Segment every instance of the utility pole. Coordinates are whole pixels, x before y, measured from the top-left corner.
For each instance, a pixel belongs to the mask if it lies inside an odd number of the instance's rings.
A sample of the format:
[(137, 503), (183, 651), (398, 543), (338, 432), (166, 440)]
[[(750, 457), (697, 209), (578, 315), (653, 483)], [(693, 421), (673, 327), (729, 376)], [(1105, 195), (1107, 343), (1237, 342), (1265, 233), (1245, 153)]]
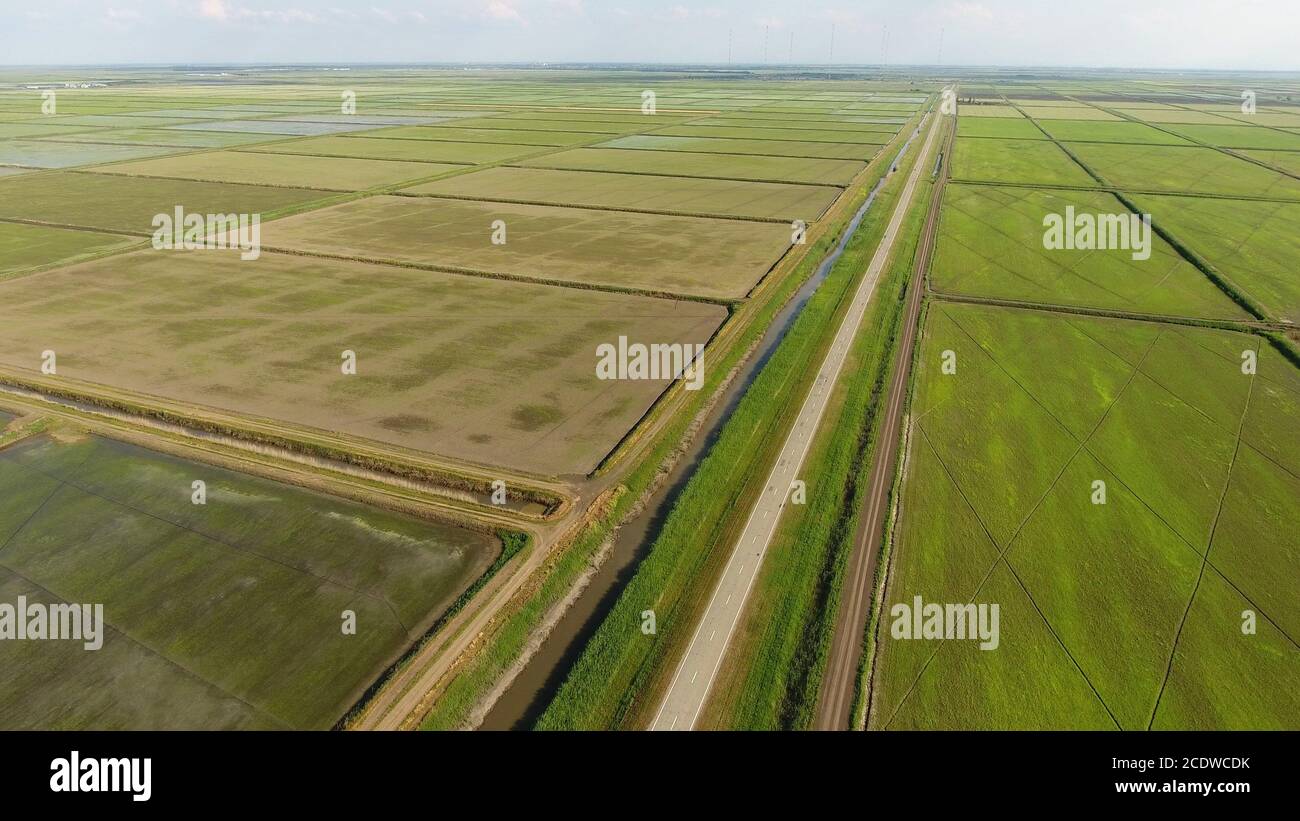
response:
[(942, 52), (945, 29), (941, 27), (940, 39), (939, 37), (938, 60), (937, 65), (942, 66)]
[(763, 61), (765, 65), (768, 61), (768, 42), (769, 26), (765, 25), (764, 30), (764, 42)]
[(790, 39), (788, 59), (788, 64), (793, 64), (793, 50), (794, 34), (793, 29), (790, 34)]
[(832, 22), (831, 30), (830, 45), (830, 49), (828, 62), (832, 64), (834, 60), (833, 56), (834, 52), (835, 24)]
[(882, 43), (882, 65), (887, 65), (888, 61), (888, 27), (887, 24), (884, 28)]
[(729, 28), (728, 37), (727, 65), (730, 66), (732, 62), (732, 41), (733, 29)]

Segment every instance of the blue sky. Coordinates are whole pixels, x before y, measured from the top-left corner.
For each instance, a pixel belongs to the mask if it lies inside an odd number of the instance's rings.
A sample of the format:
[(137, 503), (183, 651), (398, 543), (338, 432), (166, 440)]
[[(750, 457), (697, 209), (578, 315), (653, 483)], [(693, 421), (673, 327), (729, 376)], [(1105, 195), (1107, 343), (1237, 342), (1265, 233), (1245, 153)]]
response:
[(727, 62), (729, 36), (734, 63), (774, 62), (919, 63), (1026, 65), (1291, 70), (1300, 68), (1300, 14), (1293, 0), (929, 0), (700, 0), (360, 0), (0, 0), (5, 64), (156, 62), (471, 62), (480, 61)]

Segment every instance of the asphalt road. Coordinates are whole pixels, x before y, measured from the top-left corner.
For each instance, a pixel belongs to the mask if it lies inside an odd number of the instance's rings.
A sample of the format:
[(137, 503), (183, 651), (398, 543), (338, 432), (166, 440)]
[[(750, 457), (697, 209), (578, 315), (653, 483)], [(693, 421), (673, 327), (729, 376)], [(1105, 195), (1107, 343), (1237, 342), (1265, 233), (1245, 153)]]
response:
[(822, 680), (814, 727), (823, 730), (850, 729), (855, 688), (867, 620), (869, 615), (878, 554), (884, 527), (899, 445), (901, 423), (909, 381), (926, 273), (937, 232), (938, 218), (952, 144), (951, 135), (915, 258), (893, 374), (885, 399), (885, 413), (880, 430), (853, 550), (850, 556), (826, 673)]
[[(931, 127), (919, 156), (867, 270), (785, 442), (710, 600), (650, 729), (655, 730), (692, 730), (710, 691), (739, 618), (776, 529), (780, 517), (824, 413), (832, 389), (835, 384), (911, 204), (921, 175), (929, 172), (928, 158), (939, 129)], [(933, 122), (933, 114), (923, 119), (921, 128)]]

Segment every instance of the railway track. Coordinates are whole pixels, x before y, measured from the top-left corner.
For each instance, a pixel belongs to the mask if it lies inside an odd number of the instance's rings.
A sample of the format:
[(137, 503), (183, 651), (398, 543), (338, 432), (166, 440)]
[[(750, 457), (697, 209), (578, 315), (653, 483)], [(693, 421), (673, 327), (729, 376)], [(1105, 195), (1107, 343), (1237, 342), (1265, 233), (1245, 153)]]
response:
[(943, 192), (949, 172), (949, 162), (956, 133), (955, 120), (936, 163), (935, 185), (915, 258), (907, 296), (902, 330), (896, 351), (892, 378), (885, 398), (886, 408), (873, 458), (868, 487), (848, 566), (827, 669), (819, 695), (814, 727), (821, 730), (849, 730), (865, 629), (873, 598), (874, 580), (899, 448), (901, 425), (911, 370), (926, 276), (936, 237)]

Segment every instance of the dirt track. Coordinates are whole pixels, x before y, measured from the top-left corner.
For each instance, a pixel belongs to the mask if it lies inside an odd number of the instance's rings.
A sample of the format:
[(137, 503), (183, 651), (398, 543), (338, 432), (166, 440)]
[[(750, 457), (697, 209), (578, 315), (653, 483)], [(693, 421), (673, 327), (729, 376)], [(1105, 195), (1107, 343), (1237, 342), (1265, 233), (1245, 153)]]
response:
[(693, 729), (711, 690), (737, 624), (762, 565), (788, 497), (787, 490), (800, 471), (854, 340), (860, 331), (862, 321), (910, 209), (926, 158), (931, 152), (938, 129), (923, 117), (914, 135), (927, 134), (916, 165), (909, 174), (889, 222), (824, 359), (817, 365), (818, 373), (796, 417), (768, 477), (765, 490), (755, 504), (690, 642), (650, 729), (663, 730)]
[(908, 389), (925, 279), (937, 232), (938, 220), (956, 129), (954, 124), (948, 135), (938, 176), (915, 259), (892, 377), (886, 397), (887, 403), (875, 451), (861, 518), (849, 562), (827, 669), (820, 691), (814, 727), (821, 730), (849, 729), (864, 635), (873, 595), (875, 573), (899, 447), (900, 429)]

